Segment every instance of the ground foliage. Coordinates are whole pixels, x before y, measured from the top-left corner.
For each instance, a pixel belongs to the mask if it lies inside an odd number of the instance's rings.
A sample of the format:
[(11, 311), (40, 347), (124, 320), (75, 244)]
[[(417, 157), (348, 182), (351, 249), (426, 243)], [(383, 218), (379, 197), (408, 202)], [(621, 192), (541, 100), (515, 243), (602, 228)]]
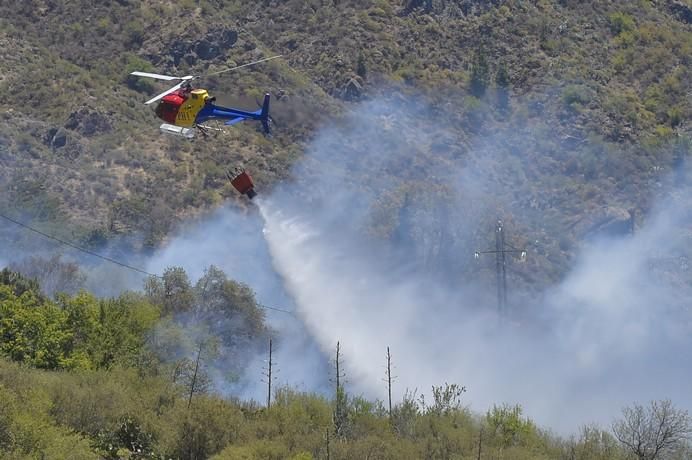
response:
[[(150, 280), (146, 295), (128, 293), (114, 299), (98, 299), (83, 291), (73, 296), (58, 294), (52, 301), (41, 294), (39, 284), (7, 269), (0, 273), (0, 455), (4, 458), (22, 458), (203, 459), (363, 459), (441, 459), (474, 458), (626, 460), (629, 444), (619, 444), (610, 432), (596, 426), (585, 426), (579, 434), (566, 439), (540, 427), (523, 415), (521, 406), (499, 405), (482, 414), (473, 414), (464, 405), (465, 388), (455, 383), (432, 387), (430, 400), (409, 392), (388, 411), (381, 401), (371, 401), (348, 393), (347, 385), (333, 398), (283, 387), (276, 388), (269, 409), (254, 402), (220, 397), (213, 387), (204, 387), (204, 367), (213, 360), (207, 343), (196, 334), (193, 344), (206, 352), (201, 367), (193, 369), (199, 386), (192, 384), (184, 353), (170, 353), (172, 346), (184, 349), (191, 324), (175, 327), (174, 313), (193, 311), (198, 289), (216, 281), (234, 304), (226, 307), (236, 313), (258, 309), (242, 290), (212, 266), (194, 288), (183, 272), (175, 268), (168, 269), (163, 280)], [(687, 448), (684, 435), (691, 430), (687, 412), (675, 410), (669, 401), (653, 404), (651, 414), (639, 406), (627, 410), (614, 429), (620, 438), (655, 435), (660, 425), (628, 431), (635, 410), (644, 417), (659, 417), (662, 409), (675, 423), (676, 439), (666, 438), (666, 453), (683, 459)], [(342, 409), (338, 426), (334, 415), (338, 403)], [(262, 318), (256, 312), (249, 317)]]

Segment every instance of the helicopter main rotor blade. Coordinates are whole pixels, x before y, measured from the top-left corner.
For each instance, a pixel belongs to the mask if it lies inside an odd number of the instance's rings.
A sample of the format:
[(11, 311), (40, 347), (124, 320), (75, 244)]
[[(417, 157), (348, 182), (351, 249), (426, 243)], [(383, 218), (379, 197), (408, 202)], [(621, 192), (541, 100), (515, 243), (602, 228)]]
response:
[(162, 80), (183, 80), (183, 78), (164, 75), (144, 72), (136, 71), (130, 73), (130, 75), (134, 75), (136, 76), (152, 78)]
[(278, 58), (284, 55), (277, 55), (270, 57), (266, 58), (241, 65), (234, 67), (211, 73), (200, 76), (203, 77), (207, 77), (216, 75), (227, 72), (254, 65), (267, 61)]
[(178, 84), (164, 92), (145, 102), (145, 104), (150, 104), (156, 101), (177, 90), (185, 84), (185, 81), (183, 81)]

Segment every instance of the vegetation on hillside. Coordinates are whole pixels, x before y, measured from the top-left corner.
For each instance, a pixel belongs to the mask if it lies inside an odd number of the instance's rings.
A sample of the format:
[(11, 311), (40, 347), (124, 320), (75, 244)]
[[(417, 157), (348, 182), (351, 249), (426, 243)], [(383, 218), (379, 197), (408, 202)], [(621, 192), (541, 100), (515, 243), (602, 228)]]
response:
[[(423, 94), (438, 115), (415, 120), (421, 130), (435, 132), (439, 119), (455, 128), (438, 134), (448, 145), (417, 156), (445, 156), (457, 164), (472, 154), (477, 138), (508, 137), (495, 148), (501, 156), (523, 155), (522, 170), (528, 179), (511, 192), (532, 196), (535, 189), (546, 189), (554, 176), (563, 176), (565, 193), (557, 196), (548, 220), (563, 228), (575, 214), (589, 213), (596, 207), (635, 207), (645, 214), (649, 206), (648, 183), (680, 165), (689, 152), (691, 34), (689, 30), (689, 6), (676, 2), (530, 2), (519, 0), (480, 2), (369, 0), (330, 2), (218, 2), (202, 0), (172, 5), (151, 1), (94, 6), (80, 1), (55, 3), (36, 0), (2, 7), (1, 88), (19, 102), (2, 113), (6, 127), (0, 135), (4, 210), (36, 221), (67, 222), (77, 237), (87, 240), (94, 231), (107, 237), (138, 232), (143, 247), (156, 247), (182, 217), (238, 197), (224, 178), (223, 169), (242, 163), (253, 171), (262, 191), (286, 175), (317, 128), (359, 101), (411, 93)], [(140, 102), (162, 86), (126, 76), (132, 69), (153, 70), (171, 74), (203, 73), (276, 53), (284, 53), (284, 59), (203, 82), (225, 102), (250, 105), (266, 90), (275, 94), (275, 137), (266, 140), (252, 125), (235, 128), (213, 140), (191, 143), (159, 136), (153, 115)], [(486, 165), (499, 184), (509, 165), (491, 163)], [(515, 214), (532, 210), (525, 205), (505, 212)], [(349, 138), (356, 152), (369, 148)], [(551, 228), (548, 238), (557, 239)]]
[[(606, 227), (620, 235), (637, 227), (662, 192), (689, 184), (691, 137), (692, 6), (689, 1), (366, 0), (142, 1), (104, 2), (32, 0), (0, 3), (0, 88), (8, 99), (0, 115), (0, 213), (92, 250), (102, 251), (115, 241), (124, 248), (148, 251), (161, 247), (180, 221), (228, 202), (247, 206), (224, 178), (225, 169), (242, 164), (251, 171), (262, 194), (291, 176), (291, 170), (324, 127), (350, 123), (349, 114), (369, 105), (416, 110), (393, 110), (333, 142), (350, 154), (343, 176), (371, 160), (372, 136), (383, 141), (372, 183), (354, 185), (370, 198), (365, 234), (386, 246), (406, 247), (423, 270), (457, 279), (468, 276), (458, 256), (483, 246), (499, 214), (513, 231), (516, 247), (540, 240), (526, 265), (517, 270), (524, 286), (535, 289), (562, 276), (579, 240)], [(148, 280), (142, 292), (101, 299), (85, 291), (79, 268), (54, 256), (13, 262), (0, 276), (0, 456), (11, 458), (381, 458), (644, 459), (689, 457), (689, 417), (666, 401), (627, 408), (613, 428), (586, 427), (575, 438), (563, 439), (523, 416), (521, 407), (499, 406), (481, 415), (466, 410), (457, 385), (433, 387), (433, 402), (408, 394), (389, 411), (383, 404), (336, 391), (333, 398), (280, 387), (270, 408), (218, 396), (214, 383), (235, 384), (272, 333), (250, 287), (237, 283), (213, 266), (195, 283), (178, 267)], [(272, 92), (275, 131), (268, 139), (251, 123), (196, 142), (160, 136), (153, 112), (141, 103), (164, 86), (128, 76), (134, 70), (200, 75), (279, 53), (285, 58), (200, 82), (224, 103), (252, 108), (265, 91)], [(484, 175), (475, 193), (455, 190), (442, 180), (465, 168)], [(35, 243), (9, 231), (3, 220), (0, 244), (9, 249), (35, 249)], [(662, 419), (675, 424), (662, 440), (652, 429)], [(462, 218), (475, 226), (462, 232), (449, 223)], [(686, 194), (676, 201), (687, 210), (692, 202)], [(319, 164), (317, 174), (327, 174), (334, 165)]]
[[(408, 391), (401, 402), (394, 401), (391, 411), (383, 403), (352, 395), (343, 386), (331, 398), (282, 387), (275, 389), (269, 409), (255, 402), (220, 398), (203, 375), (211, 357), (208, 353), (192, 367), (182, 352), (175, 361), (162, 348), (183, 347), (190, 324), (183, 330), (160, 320), (177, 312), (194, 313), (202, 325), (209, 311), (189, 311), (199, 287), (221, 281), (216, 294), (207, 291), (201, 294), (231, 301), (229, 317), (250, 315), (261, 322), (261, 317), (243, 287), (224, 279), (223, 274), (212, 268), (194, 288), (179, 269), (169, 269), (163, 280), (150, 280), (146, 296), (128, 293), (114, 299), (98, 299), (84, 292), (71, 296), (62, 294), (51, 300), (42, 295), (38, 283), (6, 269), (0, 273), (0, 455), (4, 458), (47, 458), (215, 459), (420, 459), (486, 458), (591, 460), (681, 458), (689, 454), (685, 440), (692, 427), (689, 416), (665, 401), (625, 409), (612, 430), (586, 425), (579, 434), (566, 440), (540, 427), (523, 415), (521, 406), (496, 405), (485, 414), (475, 414), (464, 407), (464, 388), (452, 383), (433, 388), (431, 401)], [(237, 338), (239, 333), (226, 333), (219, 338)]]

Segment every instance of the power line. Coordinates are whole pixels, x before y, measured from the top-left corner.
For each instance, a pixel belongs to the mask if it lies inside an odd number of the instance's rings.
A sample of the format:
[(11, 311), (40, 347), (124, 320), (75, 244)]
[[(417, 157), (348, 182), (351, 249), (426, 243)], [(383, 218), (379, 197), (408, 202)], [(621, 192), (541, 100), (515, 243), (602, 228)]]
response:
[[(28, 225), (13, 219), (0, 213), (0, 217), (23, 228), (64, 245), (93, 256), (112, 263), (124, 268), (132, 270), (136, 272), (161, 279), (164, 279), (161, 275), (149, 273), (142, 269), (123, 263), (111, 258), (99, 254), (77, 245), (48, 234), (41, 231)], [(56, 162), (49, 162), (32, 159), (28, 159), (31, 161), (36, 161), (45, 165), (62, 168), (80, 175), (84, 175), (81, 171), (71, 167), (62, 165)], [(289, 314), (295, 317), (295, 312), (279, 308), (262, 305), (257, 305), (261, 308)], [(280, 57), (281, 55), (257, 61), (262, 62)], [(243, 65), (238, 68), (247, 66)]]
[(17, 225), (35, 233), (64, 245), (93, 256), (125, 268), (150, 276), (161, 278), (160, 275), (153, 274), (141, 269), (102, 255), (72, 243), (43, 232), (37, 229), (2, 214), (0, 214), (0, 217)]
[(295, 316), (295, 312), (288, 310), (278, 308), (274, 307), (271, 307), (263, 305), (258, 305), (262, 308), (272, 310), (289, 314), (293, 316)]
[[(41, 231), (35, 228), (0, 213), (0, 217), (25, 229), (44, 237), (64, 245), (85, 253), (117, 265), (123, 268), (135, 271), (139, 273), (161, 279), (164, 279), (161, 275), (150, 273), (144, 270), (124, 263), (92, 251), (77, 245)], [(262, 305), (257, 306), (261, 308), (289, 314), (295, 317), (295, 313), (293, 311)]]

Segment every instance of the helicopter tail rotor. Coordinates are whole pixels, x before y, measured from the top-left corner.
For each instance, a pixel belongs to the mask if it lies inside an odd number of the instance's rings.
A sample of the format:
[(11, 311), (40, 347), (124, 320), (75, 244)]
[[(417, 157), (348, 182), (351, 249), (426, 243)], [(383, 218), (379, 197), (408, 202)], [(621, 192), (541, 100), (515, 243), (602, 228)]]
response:
[[(262, 118), (262, 123), (265, 134), (270, 134), (273, 127), (279, 127), (281, 123), (277, 123), (275, 117), (269, 113), (269, 94), (267, 93), (265, 97), (263, 102), (256, 98), (255, 99), (257, 106), (262, 109), (259, 112)], [(265, 108), (265, 103), (266, 105), (266, 111)]]
[(264, 95), (264, 99), (260, 113), (260, 118), (262, 125), (265, 134), (270, 134), (270, 123), (271, 119), (269, 115), (270, 101), (270, 94), (268, 93)]

